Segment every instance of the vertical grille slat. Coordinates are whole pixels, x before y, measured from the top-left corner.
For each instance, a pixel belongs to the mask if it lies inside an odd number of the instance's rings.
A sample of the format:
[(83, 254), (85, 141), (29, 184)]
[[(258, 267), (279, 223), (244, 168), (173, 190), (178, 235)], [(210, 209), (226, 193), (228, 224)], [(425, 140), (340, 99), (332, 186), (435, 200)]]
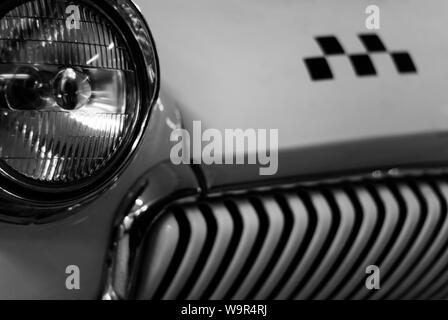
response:
[[(244, 270), (243, 270), (252, 249), (256, 244), (256, 240), (259, 233), (260, 226), (260, 222), (256, 212), (248, 200), (242, 200), (236, 202), (239, 214), (241, 214), (243, 222), (243, 230), (239, 244), (225, 273), (215, 291), (210, 298), (214, 300), (226, 298), (230, 295), (229, 291), (233, 289), (240, 282), (236, 282), (237, 278)], [(244, 212), (244, 214), (240, 213)]]
[[(431, 279), (429, 283), (423, 288), (420, 291), (415, 297), (425, 299), (434, 298), (440, 298), (442, 295), (444, 299), (448, 299), (448, 290), (445, 289), (448, 287), (448, 243), (445, 243), (443, 249), (439, 253), (441, 257), (433, 268), (433, 269), (430, 275)], [(445, 200), (448, 201), (448, 189), (445, 182), (441, 188)]]
[(190, 237), (182, 260), (163, 298), (167, 300), (172, 300), (178, 298), (191, 273), (199, 258), (200, 253), (205, 244), (206, 235), (208, 230), (205, 219), (198, 208), (189, 208), (185, 211), (186, 221), (183, 223), (190, 223)]
[[(170, 206), (151, 227), (145, 240), (135, 293), (138, 299), (256, 299), (448, 299), (448, 183), (440, 178), (427, 176), (418, 178), (349, 181), (251, 192), (246, 194), (230, 195)], [(379, 266), (381, 273), (381, 290), (366, 289), (366, 268), (371, 265)]]
[(316, 289), (319, 285), (324, 284), (327, 276), (331, 276), (331, 269), (346, 245), (354, 226), (355, 222), (355, 211), (353, 205), (349, 199), (348, 195), (341, 190), (335, 190), (334, 193), (333, 206), (338, 207), (333, 210), (337, 210), (341, 221), (336, 234), (326, 255), (311, 279), (309, 281), (306, 287), (302, 289), (299, 295), (297, 295), (296, 299), (309, 299), (313, 297)]
[(310, 193), (311, 200), (317, 214), (317, 227), (310, 244), (295, 271), (284, 288), (277, 297), (279, 299), (289, 299), (297, 293), (295, 291), (299, 290), (307, 280), (306, 276), (312, 271), (311, 267), (318, 257), (320, 250), (325, 243), (325, 240), (329, 233), (331, 227), (332, 219), (331, 210), (329, 205), (322, 194), (317, 192)]
[(279, 244), (281, 250), (279, 258), (275, 257), (272, 257), (272, 262), (276, 264), (273, 269), (269, 269), (270, 272), (264, 275), (259, 283), (261, 288), (255, 298), (256, 300), (267, 299), (269, 295), (274, 289), (276, 285), (280, 282), (281, 276), (285, 274), (288, 264), (290, 266), (295, 252), (299, 251), (299, 247), (303, 240), (306, 232), (309, 221), (305, 206), (299, 197), (294, 194), (287, 194), (281, 200), (277, 199), (280, 205), (286, 213), (285, 214), (285, 227), (291, 231), (285, 232), (287, 237), (285, 245)]
[(422, 215), (418, 215), (421, 209), (421, 206), (411, 188), (407, 185), (401, 184), (395, 194), (399, 202), (401, 214), (404, 218), (404, 224), (396, 229), (394, 233), (399, 236), (395, 238), (388, 244), (391, 245), (391, 249), (384, 252), (387, 252), (384, 259), (378, 262), (372, 261), (371, 265), (376, 265), (380, 268), (382, 281), (383, 283), (381, 291), (369, 291), (364, 287), (354, 299), (361, 299), (365, 297), (370, 297), (378, 292), (384, 292), (397, 284), (391, 276), (396, 272), (407, 253), (412, 242), (411, 240), (417, 236), (419, 230), (418, 225), (423, 222)]
[(194, 300), (199, 299), (204, 294), (208, 284), (212, 281), (213, 274), (216, 274), (218, 269), (224, 258), (225, 253), (230, 244), (234, 227), (234, 223), (230, 214), (223, 204), (212, 204), (211, 210), (216, 219), (217, 227), (217, 233), (215, 242), (206, 263), (204, 265), (201, 274), (197, 280), (193, 285), (192, 291), (188, 297), (188, 300)]
[[(437, 235), (436, 228), (441, 219), (441, 207), (435, 193), (431, 190), (429, 186), (425, 184), (416, 185), (419, 200), (422, 204), (422, 210), (426, 213), (421, 215), (424, 219), (422, 227), (417, 239), (411, 243), (412, 245), (406, 256), (401, 263), (399, 269), (396, 269), (394, 274), (389, 282), (397, 285), (391, 286), (389, 291), (383, 290), (376, 295), (376, 298), (389, 297), (395, 299), (402, 295), (402, 294), (412, 283), (416, 283), (418, 279), (418, 270), (416, 267), (420, 261), (424, 261), (423, 256), (422, 256), (433, 242), (431, 238), (433, 235)], [(427, 218), (431, 216), (431, 220)], [(395, 289), (397, 292), (393, 293)]]
[(322, 194), (327, 204), (322, 208), (329, 219), (330, 226), (327, 235), (323, 234), (325, 239), (316, 257), (301, 283), (295, 290), (293, 294), (288, 299), (304, 299), (311, 293), (309, 288), (313, 288), (316, 284), (316, 281), (322, 276), (322, 272), (326, 269), (325, 260), (326, 255), (331, 253), (332, 245), (337, 239), (337, 234), (341, 224), (341, 213), (334, 199), (333, 194), (326, 189), (322, 189)]
[[(379, 216), (376, 225), (371, 227), (373, 231), (360, 256), (354, 266), (349, 273), (350, 280), (342, 283), (338, 288), (338, 292), (334, 298), (339, 300), (351, 298), (353, 294), (360, 288), (364, 288), (365, 271), (365, 267), (374, 263), (378, 258), (385, 247), (391, 236), (398, 219), (398, 206), (389, 190), (383, 185), (379, 185), (374, 188), (373, 187), (369, 190), (374, 200), (374, 207)], [(365, 214), (369, 214), (372, 209), (372, 204), (367, 202), (368, 207), (365, 208)]]
[(176, 209), (173, 213), (175, 219), (179, 228), (178, 242), (176, 248), (174, 252), (171, 260), (165, 272), (159, 275), (163, 277), (161, 282), (157, 290), (154, 294), (153, 299), (158, 300), (162, 299), (171, 284), (174, 277), (181, 263), (187, 249), (188, 245), (190, 241), (191, 234), (191, 230), (190, 225), (182, 209)]
[(210, 299), (212, 294), (218, 286), (226, 272), (240, 243), (243, 234), (243, 230), (244, 226), (242, 218), (238, 211), (236, 204), (232, 201), (225, 201), (224, 204), (225, 207), (228, 211), (232, 219), (233, 223), (233, 232), (228, 246), (223, 256), (223, 259), (216, 272), (212, 277), (212, 280), (208, 283), (206, 288), (204, 292), (201, 297), (201, 299)]
[[(259, 229), (253, 245), (251, 249), (248, 252), (247, 258), (242, 267), (240, 272), (224, 297), (224, 299), (243, 299), (242, 294), (243, 296), (248, 293), (246, 290), (247, 286), (251, 285), (259, 270), (257, 270), (263, 262), (256, 261), (259, 259), (264, 259), (267, 257), (263, 255), (263, 246), (267, 239), (270, 226), (270, 218), (259, 198), (251, 198), (250, 201), (253, 211), (257, 213), (257, 217), (259, 222)], [(247, 280), (253, 278), (249, 283), (243, 283)]]
[(142, 266), (143, 273), (140, 277), (147, 279), (139, 289), (138, 296), (152, 299), (157, 289), (160, 285), (164, 274), (169, 267), (174, 257), (176, 249), (178, 245), (180, 232), (180, 228), (176, 220), (172, 214), (168, 214), (163, 217), (160, 222), (161, 227), (156, 229), (152, 234), (151, 232), (148, 243), (150, 245), (144, 250), (148, 253), (143, 261)]
[[(335, 270), (331, 272), (324, 284), (324, 287), (318, 292), (316, 292), (316, 299), (328, 299), (332, 297), (332, 293), (337, 290), (338, 286), (343, 286), (350, 275), (350, 271), (355, 269), (356, 260), (361, 254), (366, 245), (368, 240), (374, 229), (373, 227), (378, 218), (378, 214), (373, 200), (365, 189), (358, 188), (358, 190), (349, 190), (348, 193), (353, 203), (353, 207), (355, 216), (355, 220), (359, 220), (360, 226), (355, 228), (353, 234), (355, 238), (354, 240), (349, 239), (347, 243), (348, 251), (344, 256), (340, 256), (340, 262), (334, 265)], [(356, 227), (359, 223), (354, 223)]]
[(268, 197), (262, 200), (258, 199), (256, 200), (259, 201), (258, 206), (264, 207), (257, 210), (258, 211), (264, 210), (268, 218), (269, 226), (261, 248), (254, 262), (250, 267), (250, 272), (245, 276), (244, 280), (241, 284), (239, 289), (233, 298), (239, 300), (244, 299), (248, 299), (248, 296), (252, 289), (257, 283), (261, 283), (264, 279), (260, 278), (264, 270), (268, 265), (280, 240), (282, 233), (285, 228), (285, 221), (280, 207), (272, 197)]
[(411, 299), (419, 296), (422, 291), (427, 286), (432, 284), (433, 279), (437, 279), (437, 275), (445, 265), (448, 258), (448, 219), (447, 214), (448, 207), (447, 203), (448, 195), (448, 184), (444, 183), (438, 183), (433, 185), (433, 187), (441, 202), (441, 210), (444, 217), (444, 223), (433, 244), (427, 252), (427, 255), (421, 260), (421, 267), (423, 270), (420, 274), (420, 280), (403, 296), (407, 299)]
[(287, 267), (286, 272), (282, 276), (280, 281), (276, 285), (268, 297), (268, 299), (278, 299), (278, 295), (282, 288), (286, 285), (305, 254), (305, 253), (313, 238), (318, 224), (318, 218), (317, 213), (313, 205), (308, 193), (299, 190), (299, 195), (301, 200), (305, 206), (309, 224), (304, 234), (303, 240), (300, 244), (297, 251), (294, 254), (293, 259)]
[[(191, 272), (191, 276), (189, 276), (182, 290), (177, 297), (177, 299), (185, 300), (192, 287), (197, 283), (197, 280), (201, 273), (201, 271), (204, 267), (206, 263), (213, 248), (217, 233), (217, 223), (212, 211), (207, 205), (200, 205), (199, 208), (205, 220), (206, 224), (206, 233), (203, 246), (192, 271)], [(193, 218), (197, 213), (198, 212), (193, 212)], [(201, 228), (200, 224), (198, 227)]]

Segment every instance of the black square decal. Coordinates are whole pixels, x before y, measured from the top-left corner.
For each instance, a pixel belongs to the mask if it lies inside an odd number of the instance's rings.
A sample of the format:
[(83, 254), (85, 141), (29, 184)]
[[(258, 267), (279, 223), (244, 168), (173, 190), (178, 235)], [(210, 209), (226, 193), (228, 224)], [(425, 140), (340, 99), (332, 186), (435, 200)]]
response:
[(396, 69), (399, 74), (408, 74), (412, 73), (417, 74), (417, 68), (410, 54), (406, 50), (396, 51), (389, 51), (379, 36), (373, 33), (358, 34), (359, 41), (361, 41), (366, 51), (351, 54), (346, 52), (336, 36), (331, 35), (317, 36), (314, 38), (323, 53), (322, 56), (316, 55), (316, 56), (304, 59), (307, 68), (312, 81), (321, 80), (334, 79), (333, 73), (330, 67), (329, 62), (333, 56), (341, 55), (348, 58), (356, 76), (362, 77), (371, 76), (377, 76), (377, 71), (371, 57), (377, 54), (386, 54), (391, 56)]
[(363, 35), (359, 35), (359, 36), (365, 47), (369, 52), (386, 52), (386, 47), (378, 36), (374, 34), (365, 34)]
[(393, 53), (391, 54), (394, 62), (399, 73), (417, 73), (417, 70), (409, 53), (403, 52), (396, 52), (398, 53)]
[(317, 37), (316, 40), (321, 48), (324, 54), (329, 55), (331, 55), (344, 54), (345, 52), (342, 46), (339, 42), (336, 37), (332, 36), (327, 36), (325, 37)]
[(359, 54), (357, 55), (350, 55), (350, 60), (354, 68), (357, 75), (360, 76), (369, 76), (376, 75), (376, 70), (369, 56), (364, 54)]
[(313, 81), (314, 80), (319, 80), (332, 79), (333, 75), (329, 65), (325, 57), (319, 57), (317, 58), (310, 58), (304, 59), (306, 65), (309, 73)]

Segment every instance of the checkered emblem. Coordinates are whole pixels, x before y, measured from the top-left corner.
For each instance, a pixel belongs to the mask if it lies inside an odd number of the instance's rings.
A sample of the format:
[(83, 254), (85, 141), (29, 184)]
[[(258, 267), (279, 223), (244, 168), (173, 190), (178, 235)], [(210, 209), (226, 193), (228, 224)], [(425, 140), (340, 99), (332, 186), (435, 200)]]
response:
[(324, 55), (319, 57), (304, 58), (304, 62), (313, 81), (334, 79), (334, 77), (328, 61), (329, 57), (337, 55), (347, 55), (352, 65), (356, 75), (361, 77), (368, 76), (377, 76), (376, 69), (371, 59), (370, 55), (376, 53), (389, 53), (398, 73), (403, 74), (417, 73), (417, 69), (410, 54), (404, 51), (388, 51), (386, 47), (377, 34), (361, 34), (359, 37), (367, 52), (355, 54), (347, 54), (341, 44), (335, 36), (321, 36), (315, 38)]

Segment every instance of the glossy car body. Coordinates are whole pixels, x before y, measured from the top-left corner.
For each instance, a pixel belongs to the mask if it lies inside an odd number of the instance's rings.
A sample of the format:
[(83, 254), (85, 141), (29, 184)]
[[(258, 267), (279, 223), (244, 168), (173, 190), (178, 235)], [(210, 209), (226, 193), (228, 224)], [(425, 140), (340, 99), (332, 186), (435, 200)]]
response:
[[(379, 2), (384, 17), (380, 30), (375, 31), (390, 50), (406, 51), (411, 54), (418, 72), (404, 75), (397, 72), (388, 53), (371, 55), (377, 70), (377, 76), (359, 77), (354, 72), (346, 54), (330, 57), (334, 78), (330, 81), (311, 81), (304, 58), (323, 55), (315, 40), (317, 36), (335, 35), (341, 40), (347, 53), (366, 52), (357, 36), (372, 33), (364, 28), (365, 10), (370, 1), (277, 1), (141, 0), (136, 2), (147, 21), (156, 43), (160, 64), (161, 85), (158, 102), (153, 107), (147, 128), (133, 160), (109, 190), (68, 217), (45, 224), (20, 225), (0, 223), (0, 299), (75, 299), (126, 298), (132, 271), (119, 263), (133, 265), (122, 255), (117, 255), (117, 247), (135, 223), (145, 231), (165, 205), (177, 199), (214, 195), (229, 191), (360, 175), (368, 176), (374, 173), (405, 173), (409, 170), (424, 171), (443, 167), (448, 157), (446, 132), (448, 127), (446, 78), (448, 71), (446, 59), (448, 45), (444, 39), (446, 2), (433, 0), (430, 5), (415, 0)], [(275, 176), (260, 176), (256, 165), (173, 166), (170, 160), (170, 123), (190, 129), (194, 120), (201, 120), (204, 127), (222, 130), (229, 128), (279, 128), (279, 170)], [(78, 265), (81, 271), (81, 290), (66, 290), (67, 265)], [(132, 203), (143, 191), (145, 209), (132, 208)]]

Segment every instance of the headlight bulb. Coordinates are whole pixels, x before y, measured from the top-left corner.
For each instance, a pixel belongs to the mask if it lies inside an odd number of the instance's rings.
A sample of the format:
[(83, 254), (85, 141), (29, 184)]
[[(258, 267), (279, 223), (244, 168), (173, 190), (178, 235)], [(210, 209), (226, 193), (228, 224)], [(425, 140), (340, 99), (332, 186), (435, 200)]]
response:
[(53, 81), (53, 94), (55, 100), (60, 107), (66, 110), (73, 110), (81, 108), (87, 104), (92, 94), (88, 77), (80, 72), (72, 68), (66, 68), (58, 73)]

